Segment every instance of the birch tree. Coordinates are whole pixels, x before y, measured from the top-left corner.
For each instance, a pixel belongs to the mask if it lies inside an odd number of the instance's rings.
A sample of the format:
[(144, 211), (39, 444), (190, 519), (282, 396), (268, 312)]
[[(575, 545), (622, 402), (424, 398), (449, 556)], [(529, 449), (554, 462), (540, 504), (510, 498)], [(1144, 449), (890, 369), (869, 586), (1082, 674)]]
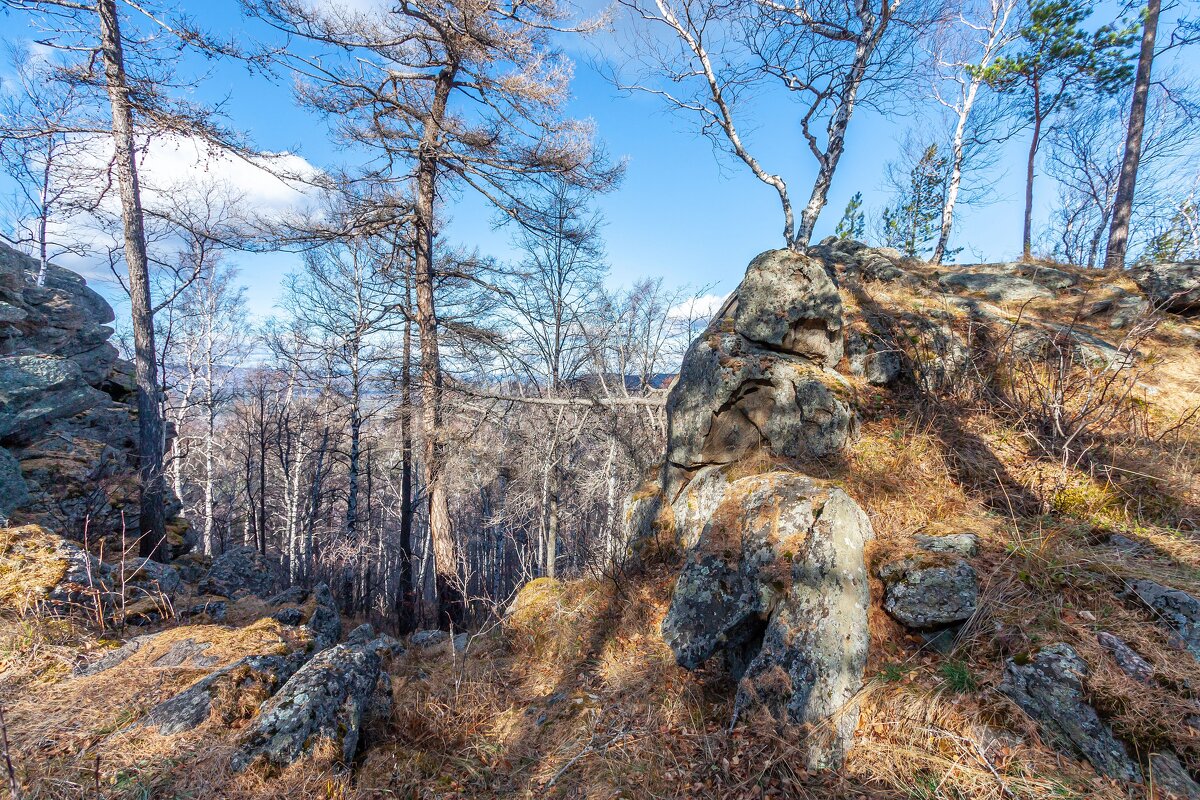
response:
[(977, 111), (983, 93), (989, 88), (985, 78), (991, 65), (1017, 37), (1017, 16), (1020, 0), (982, 0), (965, 4), (954, 20), (940, 30), (935, 42), (934, 58), (937, 70), (933, 88), (933, 96), (954, 118), (954, 128), (950, 144), (949, 170), (937, 241), (930, 259), (931, 263), (940, 264), (946, 255), (955, 212), (969, 155), (981, 145), (991, 144), (988, 139), (995, 137), (995, 129), (1006, 109), (992, 109), (981, 119)]
[[(784, 246), (799, 250), (808, 246), (845, 148), (846, 135), (855, 112), (864, 106), (882, 108), (896, 98), (912, 71), (916, 30), (940, 16), (940, 3), (923, 0), (819, 0), (815, 2), (763, 0), (730, 4), (707, 0), (618, 0), (638, 26), (625, 49), (631, 77), (613, 76), (623, 90), (648, 93), (661, 99), (668, 107), (695, 119), (714, 147), (743, 163), (758, 180), (771, 188), (780, 200)], [(801, 144), (815, 162), (816, 173), (808, 198), (797, 219), (788, 180), (759, 160), (747, 138), (757, 95), (782, 88), (797, 105)]]

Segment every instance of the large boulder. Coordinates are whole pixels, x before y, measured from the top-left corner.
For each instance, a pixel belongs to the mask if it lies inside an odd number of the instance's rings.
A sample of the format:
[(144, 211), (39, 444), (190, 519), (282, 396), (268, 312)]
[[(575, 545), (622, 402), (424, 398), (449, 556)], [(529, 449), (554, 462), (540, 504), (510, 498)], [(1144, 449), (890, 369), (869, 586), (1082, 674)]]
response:
[(1135, 280), (1140, 288), (1144, 291), (1155, 306), (1167, 311), (1185, 314), (1194, 314), (1200, 312), (1200, 261), (1185, 261), (1176, 263), (1163, 263), (1151, 265), (1135, 274)]
[(321, 651), (296, 672), (272, 698), (264, 703), (231, 762), (237, 771), (261, 761), (273, 767), (284, 767), (319, 750), (331, 754), (336, 762), (349, 765), (356, 753), (364, 713), (381, 677), (381, 655), (373, 641), (364, 645), (343, 644)]
[(762, 450), (781, 457), (804, 460), (821, 459), (841, 451), (853, 430), (854, 418), (848, 403), (849, 385), (829, 368), (840, 360), (843, 350), (841, 303), (836, 284), (819, 261), (788, 249), (764, 252), (749, 265), (745, 279), (706, 330), (690, 346), (667, 402), (668, 428), (667, 462), (676, 473), (691, 473), (708, 465), (730, 463)]
[(731, 484), (694, 545), (688, 549), (661, 632), (682, 667), (694, 669), (719, 652), (739, 679), (736, 706), (739, 714), (761, 709), (781, 723), (830, 725), (832, 734), (810, 748), (807, 763), (815, 768), (839, 763), (851, 745), (858, 710), (845, 708), (861, 685), (867, 652), (869, 591), (862, 549), (873, 533), (864, 511), (840, 489), (821, 487), (805, 475), (779, 472), (740, 479)]
[(250, 594), (268, 599), (278, 591), (283, 580), (282, 572), (278, 563), (248, 546), (230, 548), (215, 559), (199, 586), (200, 593), (234, 598)]
[(1062, 751), (1085, 758), (1102, 774), (1118, 780), (1136, 781), (1141, 779), (1141, 769), (1088, 702), (1083, 681), (1088, 675), (1087, 665), (1069, 645), (1060, 643), (1042, 648), (1035, 656), (1023, 663), (1014, 658), (1007, 659), (1004, 679), (998, 690), (1008, 696), (1037, 722), (1049, 742)]

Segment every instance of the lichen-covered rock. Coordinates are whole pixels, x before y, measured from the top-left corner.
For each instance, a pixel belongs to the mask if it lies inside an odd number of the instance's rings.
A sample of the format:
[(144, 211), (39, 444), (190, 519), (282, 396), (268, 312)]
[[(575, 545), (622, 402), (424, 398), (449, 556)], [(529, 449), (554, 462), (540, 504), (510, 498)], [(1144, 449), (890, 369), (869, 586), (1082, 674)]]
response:
[(1192, 777), (1184, 766), (1175, 755), (1169, 752), (1160, 752), (1150, 755), (1150, 781), (1156, 792), (1156, 796), (1168, 800), (1200, 800), (1200, 785)]
[(902, 365), (900, 355), (896, 350), (888, 348), (875, 339), (870, 340), (858, 334), (847, 335), (846, 350), (851, 374), (865, 378), (871, 385), (884, 386), (893, 383), (902, 375)]
[(850, 392), (846, 381), (827, 369), (839, 361), (843, 351), (841, 300), (835, 283), (821, 263), (795, 251), (782, 250), (763, 253), (750, 264), (745, 279), (703, 334), (689, 348), (667, 402), (668, 430), (667, 461), (676, 472), (667, 483), (671, 500), (683, 477), (708, 465), (730, 463), (761, 449), (785, 458), (808, 460), (825, 458), (841, 451), (854, 431), (854, 417), (844, 396)]
[(966, 557), (974, 557), (978, 551), (978, 540), (976, 535), (971, 533), (960, 533), (936, 536), (923, 534), (914, 535), (914, 539), (918, 547), (926, 552), (937, 553), (951, 553)]
[(232, 597), (251, 594), (267, 599), (278, 592), (283, 577), (282, 572), (277, 562), (261, 554), (253, 547), (242, 546), (230, 549), (216, 557), (199, 587), (200, 593)]
[(842, 358), (842, 304), (838, 288), (820, 261), (790, 250), (771, 250), (760, 255), (751, 262), (739, 287), (733, 313), (733, 328), (739, 335), (759, 346), (796, 355), (826, 367), (833, 367)]
[(1069, 645), (1060, 643), (1044, 647), (1025, 664), (1011, 657), (1006, 664), (1005, 677), (998, 689), (1015, 702), (1038, 723), (1046, 738), (1061, 751), (1084, 757), (1101, 773), (1116, 780), (1135, 781), (1142, 779), (1140, 769), (1090, 704), (1086, 702), (1083, 680), (1088, 674), (1087, 665)]
[(687, 483), (671, 505), (671, 512), (677, 540), (683, 547), (690, 547), (695, 544), (723, 497), (728, 486), (727, 469), (725, 465), (712, 465), (702, 469)]
[(962, 558), (944, 559), (931, 558), (918, 555), (887, 562), (875, 570), (885, 585), (884, 609), (895, 619), (911, 629), (926, 630), (965, 621), (975, 612), (978, 600), (978, 580), (974, 569)]
[(71, 416), (108, 402), (108, 396), (86, 384), (78, 363), (56, 356), (21, 355), (0, 357), (0, 440), (15, 441), (26, 441), (53, 421)]
[(256, 655), (243, 658), (228, 666), (211, 673), (182, 692), (158, 704), (148, 712), (142, 724), (156, 729), (165, 737), (193, 729), (209, 719), (212, 713), (214, 700), (221, 695), (238, 697), (243, 702), (247, 696), (260, 695), (264, 698), (273, 695), (303, 663), (303, 658), (296, 653), (290, 656), (270, 655)]
[(1194, 657), (1200, 659), (1200, 602), (1191, 595), (1181, 590), (1170, 588), (1149, 580), (1136, 580), (1130, 585), (1129, 594), (1143, 603), (1153, 612), (1155, 621), (1169, 628)]
[(321, 583), (315, 587), (303, 610), (305, 614), (303, 624), (312, 635), (318, 649), (323, 649), (336, 643), (341, 636), (342, 628), (341, 616), (336, 603), (327, 584)]
[(694, 546), (688, 549), (661, 632), (681, 666), (693, 670), (720, 651), (739, 680), (738, 713), (761, 708), (778, 720), (801, 724), (826, 722), (840, 710), (830, 742), (810, 749), (809, 765), (824, 766), (839, 762), (850, 746), (858, 711), (844, 708), (860, 686), (866, 658), (868, 589), (862, 549), (873, 533), (866, 515), (841, 489), (821, 487), (799, 474), (775, 472), (733, 482)]
[(1153, 666), (1135, 651), (1123, 640), (1108, 632), (1101, 632), (1097, 634), (1097, 642), (1111, 653), (1118, 665), (1125, 673), (1138, 682), (1147, 684), (1152, 681), (1154, 672)]
[(232, 761), (235, 770), (242, 770), (260, 760), (276, 767), (284, 767), (320, 748), (330, 748), (339, 763), (350, 764), (357, 748), (364, 711), (380, 679), (381, 661), (379, 653), (370, 645), (342, 644), (319, 652), (291, 677), (275, 695), (264, 703)]
[(1155, 306), (1174, 313), (1192, 314), (1200, 312), (1200, 261), (1183, 261), (1185, 262), (1152, 264), (1135, 274), (1135, 280), (1140, 288), (1145, 292)]
[(1053, 297), (1053, 293), (1043, 285), (1027, 278), (1021, 277), (1005, 269), (1003, 265), (990, 269), (988, 264), (978, 268), (971, 268), (945, 274), (938, 278), (939, 285), (946, 290), (967, 292), (995, 302), (1024, 302), (1035, 299)]

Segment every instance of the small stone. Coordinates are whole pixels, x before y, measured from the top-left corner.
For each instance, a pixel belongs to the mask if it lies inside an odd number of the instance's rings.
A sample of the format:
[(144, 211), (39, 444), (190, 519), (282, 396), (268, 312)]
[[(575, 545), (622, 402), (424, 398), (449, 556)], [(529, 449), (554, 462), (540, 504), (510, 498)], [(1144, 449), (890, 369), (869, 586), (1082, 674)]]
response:
[(908, 627), (920, 630), (929, 629), (965, 621), (973, 615), (977, 605), (979, 589), (976, 573), (970, 565), (960, 559), (948, 563), (928, 562), (919, 557), (909, 557), (885, 564), (876, 571), (885, 584), (884, 608), (895, 619)]
[(1099, 632), (1097, 636), (1097, 642), (1112, 654), (1119, 667), (1127, 674), (1135, 680), (1141, 683), (1147, 684), (1151, 682), (1154, 671), (1153, 666), (1132, 649), (1128, 644), (1118, 637), (1108, 632)]
[(928, 552), (937, 553), (952, 553), (967, 557), (974, 557), (978, 551), (978, 540), (976, 535), (972, 533), (960, 533), (940, 536), (918, 534), (914, 537), (919, 548)]

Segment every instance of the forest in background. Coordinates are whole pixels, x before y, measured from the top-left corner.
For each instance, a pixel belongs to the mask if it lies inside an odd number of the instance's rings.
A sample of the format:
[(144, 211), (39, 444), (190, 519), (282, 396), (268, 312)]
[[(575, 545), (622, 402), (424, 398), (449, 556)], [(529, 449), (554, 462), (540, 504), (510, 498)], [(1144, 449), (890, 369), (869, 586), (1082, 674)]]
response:
[[(704, 288), (678, 289), (652, 277), (623, 290), (606, 283), (604, 229), (594, 198), (619, 189), (623, 163), (603, 149), (603, 131), (564, 113), (572, 76), (563, 37), (610, 37), (617, 45), (611, 81), (623, 93), (649, 93), (713, 143), (721, 162), (748, 171), (779, 199), (781, 239), (761, 246), (808, 247), (834, 180), (858, 109), (923, 116), (886, 178), (892, 190), (885, 207), (869, 219), (860, 194), (843, 210), (835, 232), (937, 263), (953, 260), (955, 211), (989, 201), (987, 187), (998, 169), (1026, 172), (1023, 255), (1107, 268), (1200, 257), (1194, 166), (1197, 99), (1187, 71), (1171, 65), (1198, 37), (1183, 3), (1120, 6), (1071, 0), (898, 0), (798, 3), (624, 2), (592, 20), (556, 3), (408, 2), (385, 6), (246, 0), (248, 38), (234, 42), (206, 32), (199, 9), (111, 1), (3, 0), (8, 17), (26, 19), (37, 47), (15, 41), (2, 88), (0, 154), (17, 187), (4, 235), (43, 261), (81, 255), (109, 264), (130, 298), (129, 354), (136, 365), (143, 484), (138, 519), (127, 521), (146, 555), (161, 556), (172, 493), (207, 555), (245, 544), (280, 560), (294, 584), (330, 583), (343, 609), (395, 627), (480, 622), (532, 577), (614, 573), (625, 554), (622, 502), (657, 462), (665, 439), (664, 386), (713, 308), (697, 301)], [(315, 171), (255, 150), (252, 133), (187, 92), (203, 75), (177, 71), (189, 58), (233, 61), (327, 120), (329, 136), (353, 158)], [(141, 159), (156, 142), (183, 138), (250, 164), (316, 198), (302, 213), (264, 214), (219, 180), (150, 187), (138, 182)], [(286, 249), (301, 258), (276, 316), (260, 329), (251, 328), (236, 268), (239, 252)], [(510, 233), (518, 259), (501, 259), (438, 235), (458, 198), (483, 197)], [(796, 178), (761, 160), (756, 141), (789, 139), (808, 166)], [(758, 103), (772, 93), (794, 104), (791, 118), (758, 119)], [(1056, 214), (1034, 220), (1034, 192), (1057, 192)], [(1018, 139), (1029, 147), (1023, 164), (1000, 163), (1001, 146)], [(83, 528), (87, 515), (61, 522), (67, 532)]]

